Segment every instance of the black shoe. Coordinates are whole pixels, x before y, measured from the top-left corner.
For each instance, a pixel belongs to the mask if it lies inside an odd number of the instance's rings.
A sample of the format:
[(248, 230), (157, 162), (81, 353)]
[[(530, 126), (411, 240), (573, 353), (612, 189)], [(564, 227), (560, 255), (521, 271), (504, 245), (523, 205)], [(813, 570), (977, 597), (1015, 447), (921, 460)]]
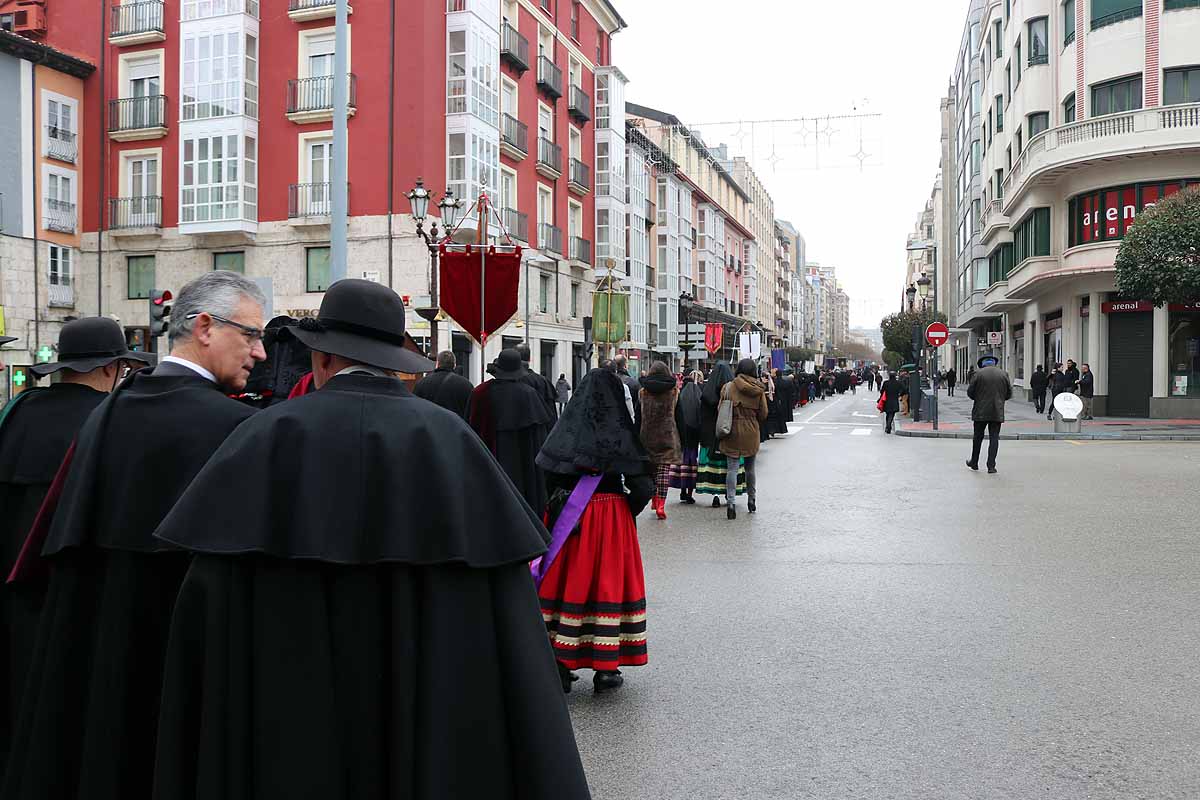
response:
[(579, 676), (570, 670), (560, 662), (556, 662), (562, 687), (564, 693), (571, 693), (572, 683), (579, 680)]
[(732, 504), (727, 504), (727, 519), (732, 520), (736, 519), (737, 514), (736, 511), (736, 506)]
[(979, 467), (977, 463), (973, 463), (969, 460), (965, 462), (969, 468), (975, 471), (979, 471)]
[(989, 474), (997, 474), (997, 469), (993, 466), (987, 468), (988, 475)]
[(756, 513), (756, 503), (754, 499), (750, 499), (748, 502), (748, 510), (750, 514)]
[(599, 671), (595, 672), (593, 680), (594, 691), (598, 694), (603, 692), (620, 688), (623, 684), (623, 677), (618, 669), (617, 671)]
[(684, 504), (695, 504), (696, 502), (695, 498), (690, 493), (682, 498), (681, 502)]
[(719, 508), (720, 506), (720, 502), (719, 497), (715, 496), (713, 497), (712, 506), (714, 508)]

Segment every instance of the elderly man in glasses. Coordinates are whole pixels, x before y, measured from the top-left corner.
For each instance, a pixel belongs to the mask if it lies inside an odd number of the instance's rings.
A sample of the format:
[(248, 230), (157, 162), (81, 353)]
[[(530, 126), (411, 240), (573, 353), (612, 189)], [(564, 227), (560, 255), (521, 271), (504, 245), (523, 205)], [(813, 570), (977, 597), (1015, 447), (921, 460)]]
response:
[(213, 271), (182, 287), (172, 311), (169, 333), (171, 353), (152, 371), (135, 372), (94, 411), (80, 431), (45, 542), (36, 541), (38, 526), (27, 542), (14, 574), (19, 581), (49, 569), (49, 584), (29, 672), (38, 679), (27, 682), (5, 777), (4, 798), (129, 797), (150, 797), (162, 672), (167, 633), (178, 589), (192, 557), (151, 535), (210, 456), (253, 410), (226, 396), (243, 388), (254, 363), (265, 358), (261, 337), (265, 299), (256, 284), (235, 272)]

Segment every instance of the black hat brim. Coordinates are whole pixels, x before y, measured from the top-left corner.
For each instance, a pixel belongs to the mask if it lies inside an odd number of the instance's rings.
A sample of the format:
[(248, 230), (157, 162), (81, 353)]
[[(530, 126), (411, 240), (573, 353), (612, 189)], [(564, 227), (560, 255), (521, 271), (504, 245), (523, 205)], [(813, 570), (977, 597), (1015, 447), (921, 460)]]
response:
[(391, 371), (413, 374), (432, 372), (436, 365), (424, 356), (397, 345), (349, 332), (333, 330), (309, 331), (297, 326), (286, 326), (287, 330), (310, 349), (329, 354), (341, 356), (360, 363)]
[(150, 354), (134, 351), (127, 351), (121, 354), (110, 356), (101, 356), (62, 360), (32, 365), (29, 370), (40, 377), (44, 377), (65, 369), (70, 369), (76, 372), (85, 373), (121, 360), (136, 361), (149, 365), (154, 364), (155, 360)]
[(14, 341), (17, 341), (17, 337), (0, 336), (0, 346), (7, 344)]

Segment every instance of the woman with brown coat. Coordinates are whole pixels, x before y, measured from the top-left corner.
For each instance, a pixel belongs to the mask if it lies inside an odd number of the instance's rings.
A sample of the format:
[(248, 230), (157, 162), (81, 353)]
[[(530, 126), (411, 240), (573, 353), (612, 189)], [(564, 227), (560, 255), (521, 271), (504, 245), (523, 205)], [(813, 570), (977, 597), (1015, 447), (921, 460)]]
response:
[(640, 378), (639, 398), (641, 413), (640, 438), (654, 467), (656, 491), (652, 505), (659, 519), (666, 519), (665, 505), (669, 487), (671, 466), (682, 461), (680, 434), (681, 423), (677, 400), (679, 394), (675, 379), (664, 362), (656, 361), (652, 365), (648, 374)]
[[(739, 362), (735, 379), (723, 388), (721, 400), (731, 400), (733, 407), (733, 424), (730, 434), (720, 440), (720, 449), (726, 456), (734, 458), (744, 457), (748, 508), (751, 513), (756, 512), (755, 469), (755, 458), (759, 450), (761, 424), (767, 420), (769, 412), (765, 388), (759, 378), (757, 364), (751, 359), (744, 359)], [(736, 476), (731, 483), (727, 478), (726, 491), (728, 519), (736, 519)]]

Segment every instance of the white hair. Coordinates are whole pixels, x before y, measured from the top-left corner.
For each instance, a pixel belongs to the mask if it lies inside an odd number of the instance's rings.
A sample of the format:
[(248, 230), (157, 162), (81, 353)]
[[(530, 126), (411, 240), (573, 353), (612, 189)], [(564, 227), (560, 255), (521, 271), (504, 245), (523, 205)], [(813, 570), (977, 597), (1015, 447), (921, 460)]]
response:
[(215, 270), (195, 279), (184, 285), (174, 302), (170, 314), (168, 335), (171, 346), (191, 338), (196, 319), (189, 316), (203, 312), (229, 319), (237, 312), (237, 308), (243, 299), (249, 299), (261, 307), (266, 308), (266, 299), (258, 284), (242, 275), (231, 271)]

